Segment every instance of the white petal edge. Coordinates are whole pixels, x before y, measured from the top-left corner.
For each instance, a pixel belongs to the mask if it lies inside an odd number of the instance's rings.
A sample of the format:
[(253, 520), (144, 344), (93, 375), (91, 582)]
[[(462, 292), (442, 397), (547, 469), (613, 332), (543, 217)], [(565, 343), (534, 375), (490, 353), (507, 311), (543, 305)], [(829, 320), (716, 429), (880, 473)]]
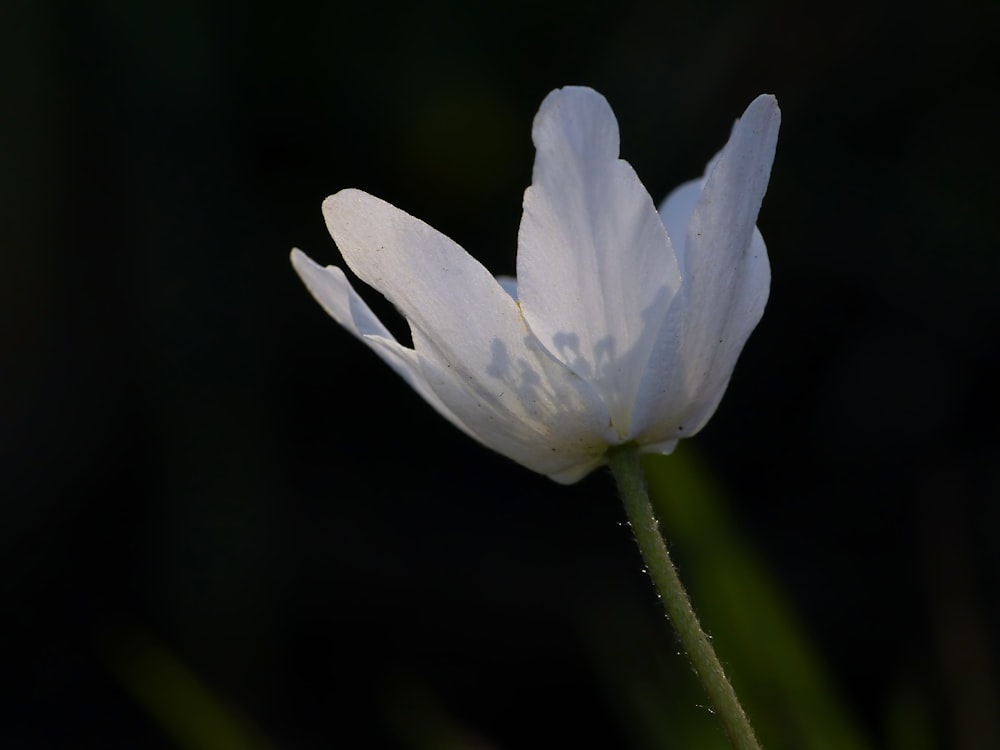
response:
[(580, 376), (594, 382), (606, 403), (619, 438), (628, 439), (635, 396), (660, 323), (679, 285), (680, 277), (669, 239), (650, 196), (629, 164), (619, 158), (619, 132), (616, 118), (604, 97), (587, 87), (568, 87), (551, 92), (541, 104), (532, 129), (536, 152), (532, 183), (524, 195), (524, 212), (518, 236), (517, 278), (519, 299), (530, 328), (554, 356)]
[(341, 269), (334, 266), (321, 267), (298, 248), (291, 250), (291, 261), (295, 270), (313, 297), (333, 319), (348, 331), (366, 344), (440, 414), (459, 429), (472, 437), (471, 432), (451, 410), (441, 401), (428, 384), (422, 373), (414, 351), (400, 344), (378, 319), (361, 297), (357, 294)]
[(703, 427), (718, 406), (745, 343), (762, 316), (770, 287), (770, 269), (765, 244), (755, 224), (768, 181), (780, 123), (780, 112), (773, 96), (763, 95), (754, 99), (734, 126), (728, 143), (709, 164), (703, 180), (685, 183), (670, 194), (659, 211), (674, 241), (683, 276), (682, 305), (674, 309), (671, 324), (666, 327), (651, 362), (669, 372), (670, 378), (645, 381), (637, 405), (656, 418), (643, 430), (642, 439), (653, 442), (694, 435)]
[(594, 390), (546, 352), (527, 328), (518, 304), (489, 272), (452, 240), (396, 207), (358, 190), (346, 190), (326, 199), (323, 207), (327, 225), (351, 270), (391, 301), (409, 322), (422, 378), (451, 413), (483, 444), (534, 470), (557, 479), (590, 469), (601, 461), (608, 441), (607, 411)]

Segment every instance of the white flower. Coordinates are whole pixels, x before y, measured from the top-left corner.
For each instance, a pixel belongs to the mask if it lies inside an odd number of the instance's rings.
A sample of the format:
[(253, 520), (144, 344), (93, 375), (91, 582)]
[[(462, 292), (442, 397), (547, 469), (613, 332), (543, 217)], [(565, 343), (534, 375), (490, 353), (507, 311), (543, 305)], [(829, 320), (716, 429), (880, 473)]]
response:
[(619, 126), (605, 98), (589, 88), (567, 87), (548, 94), (533, 123), (533, 139), (537, 152), (518, 237), (517, 279), (495, 278), (457, 244), (411, 215), (359, 190), (344, 190), (323, 201), (326, 224), (352, 272), (391, 301), (409, 322), (414, 348), (401, 345), (374, 315), (337, 266), (322, 268), (296, 249), (291, 262), (314, 297), (335, 320), (367, 344), (447, 420), (482, 444), (561, 483), (575, 482), (605, 461), (608, 448), (633, 440), (645, 452), (670, 453), (680, 438), (697, 434), (717, 408), (744, 343), (763, 314), (771, 275), (765, 245), (755, 225), (773, 159), (780, 116), (775, 98), (764, 94), (753, 101), (733, 128), (729, 141), (708, 166), (703, 178), (677, 187), (657, 210), (631, 166), (619, 158)]

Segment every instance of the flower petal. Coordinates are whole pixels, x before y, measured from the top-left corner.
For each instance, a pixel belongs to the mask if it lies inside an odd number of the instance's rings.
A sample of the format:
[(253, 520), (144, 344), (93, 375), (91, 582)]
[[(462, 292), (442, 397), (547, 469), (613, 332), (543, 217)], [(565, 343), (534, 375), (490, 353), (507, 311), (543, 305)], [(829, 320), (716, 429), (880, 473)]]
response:
[(437, 411), (449, 421), (468, 435), (472, 433), (444, 404), (427, 383), (420, 368), (415, 352), (401, 345), (383, 325), (360, 296), (354, 290), (341, 269), (333, 266), (321, 267), (298, 249), (293, 249), (291, 253), (292, 265), (314, 298), (334, 320), (373, 349), (378, 355)]
[(533, 138), (537, 151), (531, 187), (525, 193), (517, 259), (519, 300), (530, 328), (554, 356), (580, 376), (594, 383), (606, 402), (618, 437), (628, 439), (634, 400), (660, 325), (680, 284), (679, 272), (669, 239), (653, 203), (631, 166), (619, 158), (618, 124), (605, 98), (588, 88), (570, 87), (553, 91), (542, 104), (534, 123)]
[(324, 201), (326, 223), (350, 268), (367, 283), (379, 290), (408, 320), (423, 379), (452, 414), (482, 443), (534, 470), (559, 478), (599, 463), (607, 444), (607, 411), (592, 387), (550, 356), (527, 329), (518, 304), (486, 269), (454, 242), (409, 214), (359, 190), (345, 190)]
[(773, 96), (763, 95), (754, 100), (734, 126), (726, 146), (709, 165), (704, 180), (682, 185), (668, 197), (661, 208), (662, 218), (676, 240), (676, 247), (683, 274), (683, 304), (675, 309), (674, 321), (665, 327), (656, 352), (679, 352), (661, 364), (671, 375), (644, 381), (639, 400), (644, 410), (656, 417), (644, 430), (643, 439), (652, 443), (692, 435), (704, 426), (721, 399), (742, 348), (763, 313), (769, 291), (770, 271), (765, 244), (755, 224), (771, 171), (781, 114)]

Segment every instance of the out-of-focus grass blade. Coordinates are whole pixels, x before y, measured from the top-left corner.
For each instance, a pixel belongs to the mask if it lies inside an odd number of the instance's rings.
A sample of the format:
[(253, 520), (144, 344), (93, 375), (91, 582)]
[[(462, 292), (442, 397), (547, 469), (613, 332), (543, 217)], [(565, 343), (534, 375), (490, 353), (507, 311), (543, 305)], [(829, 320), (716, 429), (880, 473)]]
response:
[(411, 750), (495, 750), (494, 746), (459, 723), (450, 713), (440, 698), (429, 685), (413, 675), (404, 675), (393, 681), (388, 687), (383, 699), (383, 704), (388, 726), (394, 731), (402, 746)]
[(689, 448), (683, 447), (670, 457), (651, 457), (644, 462), (651, 498), (668, 545), (685, 562), (680, 572), (704, 627), (709, 634), (765, 747), (772, 750), (866, 750), (873, 747), (837, 696), (826, 670), (797, 622), (792, 609), (758, 557), (733, 526), (723, 494)]
[(273, 746), (261, 738), (251, 726), (223, 703), (197, 676), (159, 641), (146, 633), (130, 632), (120, 635), (111, 645), (109, 660), (112, 671), (126, 689), (173, 740), (184, 750), (268, 750)]

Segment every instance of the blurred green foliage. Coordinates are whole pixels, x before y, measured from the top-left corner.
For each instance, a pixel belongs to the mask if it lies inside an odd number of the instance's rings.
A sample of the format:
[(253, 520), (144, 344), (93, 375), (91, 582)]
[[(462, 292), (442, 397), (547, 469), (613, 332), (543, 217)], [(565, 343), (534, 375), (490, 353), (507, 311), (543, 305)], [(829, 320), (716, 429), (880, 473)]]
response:
[(273, 746), (261, 739), (248, 721), (235, 706), (227, 705), (163, 644), (147, 634), (133, 632), (118, 634), (109, 647), (109, 665), (125, 688), (182, 750), (266, 750)]
[(698, 611), (766, 747), (809, 750), (866, 750), (872, 747), (833, 686), (828, 669), (803, 630), (791, 604), (744, 536), (740, 533), (727, 509), (731, 504), (693, 450), (685, 445), (672, 456), (651, 458), (646, 461), (651, 498), (661, 521), (661, 527), (684, 566), (684, 579)]

